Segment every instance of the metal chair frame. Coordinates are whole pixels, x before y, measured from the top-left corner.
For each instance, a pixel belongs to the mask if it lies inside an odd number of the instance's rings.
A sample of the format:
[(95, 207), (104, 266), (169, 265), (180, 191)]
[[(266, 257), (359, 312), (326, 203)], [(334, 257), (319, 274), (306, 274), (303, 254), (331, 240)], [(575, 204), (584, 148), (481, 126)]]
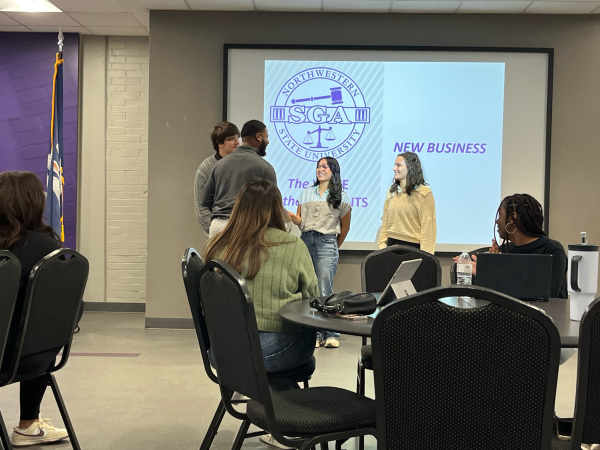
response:
[[(36, 293), (37, 276), (46, 266), (57, 262), (62, 263), (67, 256), (80, 259), (84, 264), (86, 269), (81, 291), (78, 301), (79, 305), (78, 312), (82, 305), (82, 300), (89, 271), (89, 264), (86, 258), (74, 250), (64, 248), (55, 251), (40, 260), (33, 268), (29, 277), (18, 334), (7, 372), (0, 374), (0, 388), (14, 383), (16, 378), (23, 349), (28, 333), (28, 327), (32, 303)], [(73, 337), (73, 332), (77, 324), (78, 314), (74, 313), (74, 322), (70, 328), (70, 336), (67, 343), (62, 347), (62, 356), (58, 364), (44, 374), (46, 381), (51, 388), (64, 423), (68, 433), (72, 448), (76, 450), (80, 450), (80, 446), (59, 388), (53, 373), (63, 368), (68, 360)], [(10, 439), (2, 418), (0, 414), (0, 422), (1, 426), (0, 433), (1, 440), (4, 450), (12, 450)]]
[[(262, 354), (256, 320), (251, 320), (247, 323), (251, 331), (249, 337), (252, 344), (253, 358), (258, 364), (259, 370), (256, 376), (266, 414), (266, 418), (269, 430), (274, 439), (284, 445), (305, 450), (314, 448), (317, 444), (321, 444), (322, 449), (327, 449), (327, 442), (336, 441), (336, 449), (340, 449), (343, 442), (350, 438), (368, 435), (375, 435), (375, 429), (369, 428), (334, 433), (306, 438), (286, 438), (280, 431), (276, 420), (267, 378), (262, 361)], [(244, 297), (248, 317), (255, 317), (252, 298), (246, 286), (245, 281), (233, 268), (223, 261), (219, 260), (213, 260), (206, 263), (202, 269), (201, 276), (209, 271), (218, 270), (221, 275), (225, 276), (238, 285), (240, 290)], [(247, 415), (236, 410), (231, 403), (231, 394), (227, 387), (223, 385), (219, 378), (219, 384), (225, 408), (230, 415), (243, 421), (242, 427), (239, 431), (233, 446), (231, 450), (237, 450), (241, 449), (245, 434), (251, 423)]]
[[(191, 258), (198, 257), (202, 263), (201, 255), (193, 248), (189, 248), (184, 251), (181, 263), (182, 275), (195, 327), (205, 371), (209, 379), (218, 386), (218, 375), (213, 371), (208, 354), (210, 347), (210, 341), (206, 324), (203, 316), (197, 312), (202, 310), (202, 302), (199, 291), (192, 287), (191, 275), (189, 271), (189, 262)], [(221, 423), (224, 417), (226, 410), (223, 400), (220, 400), (212, 419), (201, 444), (200, 450), (205, 450), (209, 449), (217, 434)], [(240, 434), (244, 426), (242, 423), (238, 436), (242, 441), (247, 438), (254, 437), (266, 434), (265, 432), (254, 432), (250, 433), (244, 432), (243, 437)], [(235, 405), (248, 403), (246, 399), (233, 399), (233, 393), (231, 393), (230, 402)], [(298, 380), (303, 382), (304, 387), (308, 388), (308, 382), (311, 377), (309, 376)]]
[(551, 318), (538, 308), (487, 288), (461, 285), (462, 286), (447, 286), (430, 289), (404, 299), (397, 300), (389, 304), (379, 313), (374, 322), (372, 331), (375, 386), (377, 409), (377, 437), (379, 450), (384, 450), (388, 448), (385, 437), (387, 427), (384, 395), (383, 368), (381, 349), (382, 342), (381, 333), (387, 319), (399, 311), (409, 309), (415, 306), (437, 301), (441, 298), (464, 296), (485, 300), (518, 313), (532, 318), (544, 327), (548, 334), (550, 342), (550, 352), (543, 415), (540, 449), (550, 449), (552, 428), (554, 416), (554, 406), (558, 375), (558, 370), (561, 346), (559, 333)]
[(587, 403), (587, 394), (590, 387), (590, 366), (599, 362), (591, 354), (592, 330), (593, 321), (600, 312), (600, 298), (597, 298), (589, 305), (582, 318), (580, 325), (580, 333), (578, 353), (578, 362), (575, 410), (572, 429), (571, 445), (573, 449), (580, 449), (582, 444)]

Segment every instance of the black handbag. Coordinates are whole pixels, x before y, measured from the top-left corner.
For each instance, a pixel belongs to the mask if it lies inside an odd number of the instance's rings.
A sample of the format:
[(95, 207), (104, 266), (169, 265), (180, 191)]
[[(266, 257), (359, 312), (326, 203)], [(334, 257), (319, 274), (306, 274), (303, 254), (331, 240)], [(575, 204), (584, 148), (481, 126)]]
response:
[(339, 293), (324, 297), (317, 297), (310, 302), (310, 306), (318, 311), (327, 313), (354, 314), (359, 314), (368, 315), (374, 313), (377, 305), (375, 297), (369, 293), (360, 293), (356, 294), (349, 291), (343, 291)]

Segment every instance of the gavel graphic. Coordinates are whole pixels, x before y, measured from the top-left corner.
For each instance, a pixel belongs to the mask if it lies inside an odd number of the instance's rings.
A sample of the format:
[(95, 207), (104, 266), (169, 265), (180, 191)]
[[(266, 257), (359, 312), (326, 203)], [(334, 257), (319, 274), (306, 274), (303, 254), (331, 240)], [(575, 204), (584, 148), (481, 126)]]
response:
[(332, 105), (343, 104), (341, 87), (333, 87), (335, 88), (330, 88), (331, 94), (324, 96), (313, 97), (298, 99), (292, 99), (292, 104), (303, 102), (320, 100), (327, 99), (331, 98)]

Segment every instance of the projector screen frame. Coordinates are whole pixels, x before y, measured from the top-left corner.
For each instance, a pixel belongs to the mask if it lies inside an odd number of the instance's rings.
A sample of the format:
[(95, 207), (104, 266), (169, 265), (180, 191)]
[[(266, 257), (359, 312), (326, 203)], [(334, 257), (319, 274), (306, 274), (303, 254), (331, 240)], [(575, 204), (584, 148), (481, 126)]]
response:
[[(480, 52), (503, 53), (539, 53), (546, 54), (548, 59), (547, 76), (546, 109), (544, 168), (544, 193), (543, 198), (544, 222), (543, 226), (545, 233), (549, 235), (549, 209), (551, 162), (551, 148), (552, 124), (554, 48), (520, 47), (499, 47), (421, 46), (395, 46), (373, 45), (317, 45), (295, 44), (247, 44), (225, 43), (223, 47), (223, 107), (222, 121), (228, 121), (228, 115), (229, 51), (242, 49), (271, 50), (323, 50), (346, 51), (399, 51), (408, 52), (412, 51), (427, 52)], [(340, 251), (349, 252), (370, 252), (370, 250), (353, 250), (340, 248)], [(437, 255), (452, 254), (457, 252), (436, 252)]]

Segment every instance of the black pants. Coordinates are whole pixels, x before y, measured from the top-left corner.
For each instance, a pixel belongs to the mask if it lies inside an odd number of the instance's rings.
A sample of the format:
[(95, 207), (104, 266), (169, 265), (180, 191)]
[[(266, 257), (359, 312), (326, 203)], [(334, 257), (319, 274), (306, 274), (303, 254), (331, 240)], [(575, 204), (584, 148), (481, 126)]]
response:
[(401, 240), (394, 239), (392, 238), (388, 238), (387, 241), (387, 246), (397, 245), (401, 245), (410, 246), (415, 248), (420, 249), (420, 244), (418, 243), (414, 243)]
[(25, 380), (20, 382), (20, 420), (33, 420), (38, 418), (40, 413), (40, 407), (47, 385), (46, 371), (54, 365), (56, 357), (61, 348), (58, 348), (22, 357), (20, 361), (20, 366), (15, 380)]

